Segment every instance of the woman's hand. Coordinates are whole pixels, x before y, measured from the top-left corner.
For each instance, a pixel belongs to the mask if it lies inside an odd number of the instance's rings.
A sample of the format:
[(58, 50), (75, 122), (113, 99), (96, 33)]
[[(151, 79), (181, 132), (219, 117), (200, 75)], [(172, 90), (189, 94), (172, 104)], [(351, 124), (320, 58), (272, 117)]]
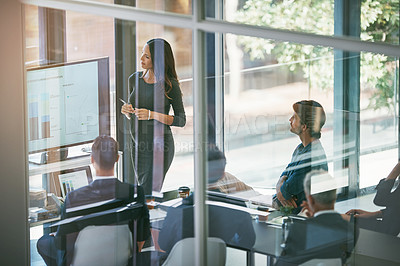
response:
[(378, 217), (381, 212), (380, 211), (374, 212), (369, 212), (364, 210), (358, 209), (352, 209), (348, 211), (347, 210), (346, 214), (349, 215), (353, 214), (354, 216), (366, 218), (373, 217)]
[(152, 119), (152, 112), (150, 110), (142, 108), (135, 108), (134, 111), (134, 113), (138, 119), (139, 120), (148, 120)]
[(121, 109), (121, 113), (125, 115), (129, 120), (130, 118), (132, 113), (134, 113), (134, 110), (131, 104), (124, 104)]

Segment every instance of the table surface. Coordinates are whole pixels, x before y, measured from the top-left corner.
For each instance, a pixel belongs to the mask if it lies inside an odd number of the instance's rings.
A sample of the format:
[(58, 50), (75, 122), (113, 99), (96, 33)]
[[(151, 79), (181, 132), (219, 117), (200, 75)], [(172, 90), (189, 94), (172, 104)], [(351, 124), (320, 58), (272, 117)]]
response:
[[(360, 229), (359, 236), (355, 247), (353, 253), (359, 257), (362, 256), (368, 258), (375, 258), (377, 261), (382, 260), (394, 262), (400, 264), (400, 238), (393, 236), (368, 230), (364, 229)], [(283, 237), (281, 228), (262, 222), (253, 221), (253, 224), (256, 235), (256, 241), (253, 247), (252, 252), (258, 253), (270, 256), (277, 257), (281, 253), (282, 249), (280, 245), (282, 242)]]
[(256, 220), (253, 220), (253, 226), (256, 236), (256, 240), (254, 245), (251, 251), (257, 253), (275, 257), (280, 255), (282, 249), (281, 245), (283, 241), (282, 228), (278, 226), (269, 224), (265, 222), (260, 222)]
[[(359, 237), (353, 253), (359, 256), (370, 257), (380, 260), (392, 261), (400, 264), (400, 238), (393, 236), (375, 232), (370, 230), (360, 229)], [(251, 250), (247, 250), (253, 253), (258, 253), (269, 256), (275, 257), (279, 256), (282, 250), (281, 246), (283, 237), (281, 226), (253, 219), (253, 226), (256, 237), (255, 243)], [(150, 222), (155, 225), (158, 224), (162, 227), (162, 222), (166, 215), (167, 211), (158, 208), (150, 210)], [(49, 220), (31, 223), (31, 227), (46, 222), (52, 222)], [(269, 220), (275, 217), (279, 216), (279, 212), (275, 212), (269, 216)], [(57, 218), (53, 219), (53, 223)]]

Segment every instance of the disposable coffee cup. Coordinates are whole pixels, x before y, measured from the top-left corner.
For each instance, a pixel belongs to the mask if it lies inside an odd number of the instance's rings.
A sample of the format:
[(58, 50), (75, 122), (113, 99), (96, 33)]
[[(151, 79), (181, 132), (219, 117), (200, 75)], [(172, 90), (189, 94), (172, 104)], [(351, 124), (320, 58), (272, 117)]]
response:
[(186, 186), (181, 186), (183, 187), (179, 187), (178, 191), (179, 195), (180, 198), (184, 198), (188, 197), (190, 192), (190, 188)]

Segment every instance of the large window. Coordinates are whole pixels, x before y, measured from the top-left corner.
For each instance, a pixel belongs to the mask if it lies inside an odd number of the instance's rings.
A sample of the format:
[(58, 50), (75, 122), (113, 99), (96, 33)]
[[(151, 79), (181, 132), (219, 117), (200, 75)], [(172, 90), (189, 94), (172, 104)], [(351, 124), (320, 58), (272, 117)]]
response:
[[(224, 107), (225, 123), (225, 146), (228, 156), (227, 169), (253, 186), (260, 187), (273, 188), (283, 170), (290, 161), (293, 150), (300, 142), (300, 138), (289, 131), (290, 125), (289, 119), (293, 112), (292, 104), (301, 100), (310, 99), (318, 101), (324, 108), (327, 115), (327, 120), (322, 132), (321, 141), (329, 158), (333, 158), (333, 51), (329, 48), (315, 47), (290, 43), (275, 43), (270, 40), (227, 34), (226, 38), (225, 91)], [(272, 49), (262, 49), (268, 46)]]
[[(399, 2), (395, 0), (386, 0), (364, 1), (348, 3), (331, 0), (305, 0), (297, 1), (285, 0), (281, 1), (267, 0), (255, 0), (239, 1), (235, 0), (224, 3), (223, 12), (223, 16), (217, 18), (232, 22), (257, 26), (264, 26), (277, 29), (331, 36), (339, 34), (334, 29), (334, 16), (336, 11), (339, 15), (342, 11), (342, 8), (347, 8), (351, 5), (360, 5), (361, 35), (356, 37), (363, 41), (376, 42), (384, 42), (394, 44), (399, 44), (398, 22), (399, 20)], [(347, 33), (341, 33), (341, 35), (355, 37)]]
[[(226, 158), (225, 172), (219, 168), (224, 178), (230, 177), (240, 182), (251, 194), (239, 193), (232, 201), (255, 211), (255, 202), (249, 198), (262, 196), (269, 200), (275, 194), (277, 181), (292, 158), (293, 151), (301, 142), (298, 133), (291, 129), (290, 120), (293, 114), (293, 104), (302, 100), (316, 100), (325, 109), (326, 121), (321, 132), (320, 142), (325, 151), (329, 173), (335, 178), (340, 211), (358, 207), (360, 203), (375, 210), (372, 200), (375, 186), (385, 177), (399, 160), (399, 1), (389, 0), (356, 1), (352, 2), (328, 0), (274, 1), (248, 0), (182, 1), (163, 0), (111, 1), (74, 1), (67, 4), (62, 1), (25, 1), (25, 66), (27, 70), (39, 67), (50, 70), (54, 67), (82, 61), (106, 59), (109, 67), (95, 77), (109, 85), (106, 97), (99, 92), (98, 98), (109, 98), (106, 116), (110, 130), (110, 135), (120, 142), (120, 156), (115, 173), (120, 180), (134, 183), (137, 174), (133, 169), (131, 123), (121, 112), (122, 101), (129, 100), (128, 78), (131, 74), (142, 69), (140, 57), (146, 42), (154, 38), (163, 38), (171, 44), (175, 59), (176, 70), (186, 115), (186, 125), (182, 127), (171, 127), (174, 147), (174, 157), (159, 193), (166, 197), (176, 197), (178, 188), (187, 187), (199, 196), (196, 200), (231, 192), (210, 184), (219, 183), (210, 177), (215, 171), (209, 151), (222, 152)], [(90, 160), (90, 142), (63, 149), (29, 154), (29, 204), (31, 265), (45, 265), (35, 249), (38, 238), (50, 232), (49, 223), (59, 220), (59, 203), (68, 192), (92, 181), (96, 172)], [(27, 76), (28, 96), (28, 124), (39, 119), (47, 127), (50, 117), (60, 116), (44, 92), (32, 100), (29, 94), (29, 76)], [(209, 214), (204, 200), (195, 204), (195, 218), (196, 241), (204, 243), (206, 230), (213, 231), (213, 226), (205, 221)], [(230, 243), (226, 265), (241, 265), (254, 259), (250, 252), (246, 255), (242, 248)], [(60, 84), (60, 74), (56, 82), (48, 82), (44, 85), (48, 91), (57, 87), (60, 97), (74, 83)], [(255, 256), (257, 265), (266, 265), (265, 255), (276, 256), (282, 244), (275, 233), (275, 253)], [(158, 220), (167, 214), (151, 212), (154, 232), (160, 229)], [(251, 224), (263, 223), (259, 216), (252, 213)], [(78, 134), (86, 130), (88, 126), (81, 122)], [(149, 249), (157, 248), (157, 233)], [(203, 248), (198, 248), (195, 254), (203, 254)], [(369, 193), (366, 201), (361, 195)], [(40, 116), (45, 110), (51, 113)], [(26, 134), (28, 144), (31, 136)]]
[[(120, 102), (117, 96), (117, 83), (124, 83), (121, 80), (117, 81), (116, 68), (116, 47), (126, 46), (130, 47), (132, 57), (123, 58), (124, 63), (135, 66), (129, 75), (137, 70), (141, 72), (140, 61), (143, 47), (147, 41), (153, 38), (164, 38), (170, 43), (174, 54), (177, 73), (180, 84), (187, 122), (185, 127), (172, 127), (172, 133), (174, 137), (175, 155), (173, 162), (166, 176), (162, 188), (162, 192), (177, 190), (181, 186), (194, 187), (193, 161), (193, 115), (192, 34), (191, 30), (148, 23), (138, 22), (127, 38), (134, 41), (116, 40), (116, 28), (121, 25), (131, 25), (128, 21), (118, 20), (108, 17), (88, 14), (72, 11), (64, 11), (26, 5), (26, 52), (27, 56), (25, 64), (29, 72), (32, 67), (41, 67), (45, 70), (51, 71), (53, 65), (68, 64), (72, 63), (72, 67), (76, 66), (76, 62), (105, 58), (107, 62), (107, 69), (103, 69), (96, 77), (108, 86), (107, 95), (98, 94), (95, 103), (105, 97), (109, 98), (108, 113), (103, 114), (106, 118), (111, 136), (116, 138), (119, 133), (126, 136), (129, 141), (131, 137), (129, 127), (117, 129), (117, 121), (127, 120), (120, 112)], [(68, 191), (75, 189), (90, 182), (88, 170), (79, 168), (90, 164), (89, 154), (81, 150), (90, 150), (91, 142), (80, 146), (73, 145), (68, 148), (68, 152), (62, 151), (60, 153), (48, 151), (35, 152), (29, 155), (29, 207), (31, 231), (31, 264), (43, 265), (43, 261), (37, 253), (35, 243), (44, 234), (49, 233), (48, 223), (57, 219), (60, 210), (53, 199), (58, 197), (61, 201)], [(56, 113), (54, 101), (48, 103), (49, 109), (47, 115), (51, 118), (50, 127), (54, 119), (63, 121), (63, 113)], [(120, 147), (122, 157), (131, 157), (131, 147), (128, 142)], [(128, 174), (124, 175), (121, 164), (114, 173), (122, 180), (129, 180)], [(86, 78), (89, 82), (93, 77), (88, 73), (83, 73), (78, 69), (76, 76), (80, 75), (81, 79)], [(45, 81), (43, 90), (51, 90), (55, 85)], [(64, 46), (59, 46), (50, 40), (61, 40)], [(39, 117), (42, 112), (40, 108), (47, 103), (40, 103), (38, 109)], [(95, 168), (91, 167), (90, 171), (93, 178), (95, 174)], [(83, 93), (81, 101), (89, 101), (83, 97), (91, 96)], [(74, 184), (71, 178), (83, 179)], [(129, 95), (124, 95), (119, 97), (127, 101)], [(67, 114), (66, 122), (74, 118)], [(58, 92), (63, 95), (62, 85)], [(36, 100), (42, 99), (39, 92)], [(80, 110), (70, 110), (78, 114)], [(33, 116), (31, 108), (28, 115)], [(38, 212), (46, 213), (41, 217)], [(51, 25), (52, 21), (56, 21), (56, 25)], [(27, 83), (29, 92), (31, 83)], [(89, 88), (79, 87), (83, 91)], [(40, 51), (51, 51), (44, 54)], [(142, 2), (146, 6), (150, 5), (146, 2)], [(124, 162), (121, 157), (119, 164)], [(76, 81), (78, 85), (83, 83)]]

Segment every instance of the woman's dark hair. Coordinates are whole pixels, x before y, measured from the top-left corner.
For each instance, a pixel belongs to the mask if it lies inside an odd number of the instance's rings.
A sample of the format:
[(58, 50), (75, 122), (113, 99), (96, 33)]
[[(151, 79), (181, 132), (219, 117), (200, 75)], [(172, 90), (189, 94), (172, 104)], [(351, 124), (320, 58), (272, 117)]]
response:
[(171, 99), (168, 94), (172, 89), (172, 81), (174, 80), (179, 83), (176, 72), (175, 67), (175, 62), (172, 50), (170, 44), (166, 40), (159, 38), (149, 40), (147, 43), (149, 47), (151, 60), (152, 60), (154, 75), (155, 73), (156, 82), (160, 84), (164, 87), (165, 91), (165, 96), (169, 99)]
[(217, 146), (213, 144), (208, 144), (207, 147), (208, 170), (208, 181), (210, 184), (216, 182), (224, 175), (226, 163), (226, 158), (223, 152), (219, 150)]
[(317, 102), (313, 100), (302, 100), (292, 105), (294, 110), (300, 118), (302, 124), (305, 124), (310, 131), (310, 135), (315, 138), (321, 138), (321, 129), (325, 123), (326, 117), (323, 107)]

